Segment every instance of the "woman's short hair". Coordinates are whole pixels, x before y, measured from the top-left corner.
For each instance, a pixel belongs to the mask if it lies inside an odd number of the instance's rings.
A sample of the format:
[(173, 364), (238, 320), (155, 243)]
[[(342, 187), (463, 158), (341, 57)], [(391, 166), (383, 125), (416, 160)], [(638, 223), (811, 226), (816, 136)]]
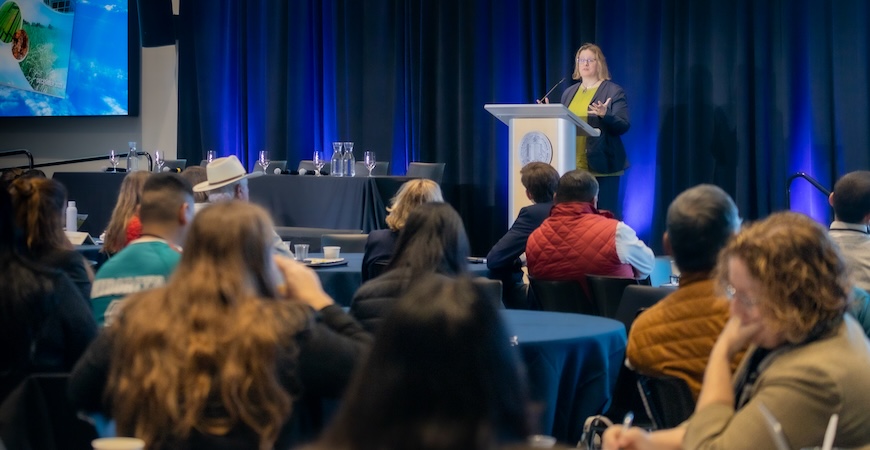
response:
[(126, 175), (123, 179), (118, 197), (109, 222), (106, 228), (103, 249), (104, 252), (111, 255), (118, 252), (124, 247), (126, 240), (126, 230), (128, 222), (136, 213), (137, 208), (140, 202), (142, 192), (145, 182), (150, 175), (150, 172), (144, 171), (135, 171)]
[(411, 289), (399, 299), (379, 330), (371, 354), (352, 380), (335, 421), (322, 438), (322, 448), (343, 449), (419, 448), (434, 449), (490, 449), (506, 443), (523, 441), (530, 433), (529, 403), (524, 373), (515, 348), (511, 347), (506, 329), (491, 299), (467, 277), (452, 278), (431, 274), (416, 281)]
[(521, 176), (521, 182), (532, 198), (535, 203), (540, 203), (551, 202), (559, 183), (559, 175), (555, 168), (548, 164), (541, 162), (530, 162), (521, 168), (520, 172)]
[(470, 246), (461, 217), (449, 203), (436, 203), (421, 204), (411, 212), (404, 227), (400, 233), (395, 245), (394, 256), (387, 270), (400, 267), (409, 268), (413, 273), (436, 272), (449, 275), (465, 273), (467, 266), (467, 258), (470, 253)]
[(404, 227), (409, 214), (417, 206), (424, 203), (435, 202), (443, 202), (443, 197), (440, 187), (436, 182), (426, 179), (415, 179), (407, 182), (402, 185), (391, 202), (392, 206), (386, 208), (389, 214), (386, 218), (386, 222), (389, 228), (394, 231), (399, 231)]
[(744, 227), (720, 253), (717, 268), (717, 278), (724, 291), (729, 281), (728, 263), (733, 257), (742, 261), (764, 291), (758, 306), (769, 319), (771, 325), (784, 334), (785, 339), (791, 343), (798, 343), (817, 338), (829, 332), (841, 323), (851, 290), (845, 263), (836, 245), (829, 237), (826, 229), (807, 216), (792, 212), (778, 212), (763, 220)]
[(606, 60), (600, 47), (595, 44), (589, 43), (584, 43), (577, 51), (575, 55), (575, 68), (572, 77), (575, 80), (580, 80), (582, 77), (580, 73), (580, 62), (579, 64), (580, 53), (585, 50), (588, 50), (595, 54), (598, 64), (598, 76), (599, 80), (610, 80), (611, 78)]
[(64, 213), (67, 200), (67, 190), (60, 182), (51, 179), (34, 177), (18, 177), (9, 188), (15, 207), (16, 225), (24, 232), (26, 248), (34, 255), (40, 255), (55, 249), (73, 249), (63, 230)]

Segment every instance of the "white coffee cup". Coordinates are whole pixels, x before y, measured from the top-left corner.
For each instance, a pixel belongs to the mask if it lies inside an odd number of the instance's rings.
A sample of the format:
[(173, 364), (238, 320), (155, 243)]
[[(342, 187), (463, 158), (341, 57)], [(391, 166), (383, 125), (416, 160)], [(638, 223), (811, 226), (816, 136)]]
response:
[(325, 259), (338, 259), (340, 254), (340, 246), (324, 246), (323, 249)]
[(92, 446), (94, 450), (144, 450), (145, 446), (145, 442), (140, 439), (128, 437), (110, 437), (106, 438), (100, 438), (92, 441)]
[(550, 436), (546, 435), (533, 435), (528, 437), (527, 441), (530, 446), (536, 448), (550, 448), (554, 447), (557, 441), (555, 437)]

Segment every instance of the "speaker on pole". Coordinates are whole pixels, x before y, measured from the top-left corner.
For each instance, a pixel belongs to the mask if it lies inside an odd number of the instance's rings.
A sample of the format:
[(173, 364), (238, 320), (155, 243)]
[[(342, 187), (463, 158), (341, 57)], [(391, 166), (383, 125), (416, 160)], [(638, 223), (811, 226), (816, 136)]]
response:
[(176, 41), (175, 25), (175, 21), (172, 8), (172, 0), (136, 0), (138, 11), (139, 21), (140, 41), (142, 47), (157, 47), (171, 45), (175, 45)]

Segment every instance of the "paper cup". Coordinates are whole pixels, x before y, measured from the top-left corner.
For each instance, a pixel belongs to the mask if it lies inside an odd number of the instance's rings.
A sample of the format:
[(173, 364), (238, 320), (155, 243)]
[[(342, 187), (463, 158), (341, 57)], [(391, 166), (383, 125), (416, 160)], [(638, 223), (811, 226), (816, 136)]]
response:
[(324, 246), (323, 249), (325, 259), (338, 259), (340, 254), (340, 246)]
[(140, 439), (128, 437), (111, 437), (107, 438), (100, 438), (92, 441), (92, 448), (95, 450), (144, 450), (145, 446), (145, 442)]
[(550, 448), (554, 447), (557, 441), (555, 437), (546, 435), (533, 435), (529, 436), (527, 441), (530, 446), (536, 448)]

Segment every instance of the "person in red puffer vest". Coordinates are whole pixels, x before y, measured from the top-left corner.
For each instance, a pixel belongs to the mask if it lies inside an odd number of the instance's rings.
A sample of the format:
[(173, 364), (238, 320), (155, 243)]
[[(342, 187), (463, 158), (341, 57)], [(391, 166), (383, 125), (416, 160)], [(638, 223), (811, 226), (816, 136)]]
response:
[(599, 185), (594, 176), (586, 171), (578, 169), (565, 173), (560, 179), (554, 200), (555, 204), (548, 218), (529, 237), (526, 249), (527, 263), (530, 277), (545, 280), (577, 280), (588, 293), (586, 274), (597, 275), (644, 278), (653, 271), (655, 260), (654, 252), (638, 239), (635, 231), (623, 222), (614, 219), (612, 213), (597, 210), (597, 204)]

